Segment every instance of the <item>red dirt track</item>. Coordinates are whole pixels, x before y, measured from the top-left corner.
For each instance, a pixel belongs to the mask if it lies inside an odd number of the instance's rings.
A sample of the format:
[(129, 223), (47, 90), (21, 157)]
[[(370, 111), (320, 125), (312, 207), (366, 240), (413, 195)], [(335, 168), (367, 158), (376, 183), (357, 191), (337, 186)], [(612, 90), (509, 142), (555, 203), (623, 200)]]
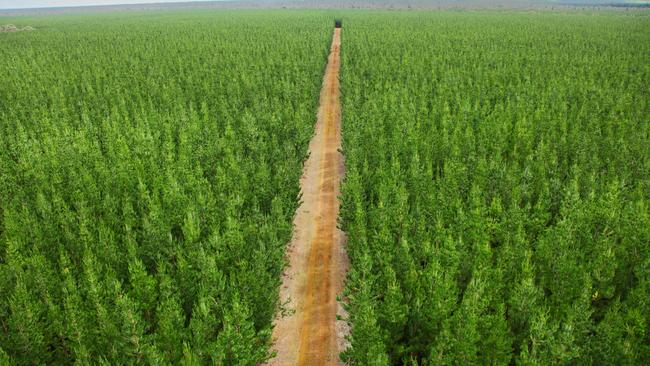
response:
[(269, 361), (268, 365), (341, 365), (338, 356), (345, 346), (346, 322), (337, 319), (336, 314), (346, 317), (336, 298), (342, 291), (348, 261), (344, 246), (346, 236), (336, 227), (340, 204), (338, 200), (341, 179), (344, 173), (344, 160), (339, 150), (341, 146), (341, 111), (339, 99), (340, 36), (341, 28), (334, 31), (331, 49), (321, 91), (315, 135), (310, 143), (310, 155), (305, 164), (301, 180), (302, 202), (294, 219), (294, 233), (287, 250), (289, 265), (284, 275), (280, 295), (282, 301), (290, 300), (288, 307), (293, 313), (276, 318), (273, 339), (277, 357)]

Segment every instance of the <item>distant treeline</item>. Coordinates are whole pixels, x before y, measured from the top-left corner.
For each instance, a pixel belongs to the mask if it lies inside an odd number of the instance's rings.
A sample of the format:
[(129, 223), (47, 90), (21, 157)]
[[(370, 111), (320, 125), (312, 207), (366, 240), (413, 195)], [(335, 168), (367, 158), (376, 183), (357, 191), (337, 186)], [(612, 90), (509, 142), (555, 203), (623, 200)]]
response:
[(574, 6), (582, 6), (607, 7), (630, 8), (650, 8), (650, 3), (618, 3), (614, 2), (610, 3), (598, 3), (576, 2), (562, 2), (561, 5)]

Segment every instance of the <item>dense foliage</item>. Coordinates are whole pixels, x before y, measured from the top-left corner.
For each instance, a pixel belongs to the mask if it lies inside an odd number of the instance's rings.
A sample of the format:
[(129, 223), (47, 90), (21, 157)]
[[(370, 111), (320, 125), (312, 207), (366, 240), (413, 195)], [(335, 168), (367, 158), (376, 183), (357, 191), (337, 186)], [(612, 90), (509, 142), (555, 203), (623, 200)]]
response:
[(330, 18), (302, 12), (243, 12), (173, 13), (161, 12), (12, 19), (14, 23), (34, 26), (36, 31), (0, 35), (0, 308), (0, 361), (21, 364), (254, 364), (268, 357), (271, 320), (277, 307), (284, 248), (291, 234), (291, 219), (296, 208), (301, 166), (313, 128), (321, 80), (330, 40)]
[(404, 13), (349, 14), (345, 19), (342, 52), (343, 131), (347, 170), (343, 191), (342, 226), (349, 236), (348, 250), (351, 262), (347, 291), (352, 328), (351, 347), (343, 356), (354, 365), (415, 364), (510, 364), (533, 365), (577, 364), (636, 365), (650, 360), (650, 103), (650, 20), (645, 13), (593, 13), (410, 12)]

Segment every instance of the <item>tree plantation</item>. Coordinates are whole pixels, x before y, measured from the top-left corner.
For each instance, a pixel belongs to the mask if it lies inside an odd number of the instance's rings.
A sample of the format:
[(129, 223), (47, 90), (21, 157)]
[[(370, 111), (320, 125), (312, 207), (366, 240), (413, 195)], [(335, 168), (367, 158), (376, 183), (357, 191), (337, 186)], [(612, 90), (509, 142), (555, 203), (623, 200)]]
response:
[(270, 326), (278, 301), (279, 277), (284, 265), (284, 247), (291, 234), (291, 219), (298, 202), (298, 181), (312, 128), (329, 36), (329, 19), (307, 14), (216, 13), (206, 14), (97, 16), (39, 19), (37, 31), (3, 35), (0, 39), (0, 210), (2, 221), (0, 231), (0, 340), (3, 356), (18, 364), (253, 364), (268, 357)]
[(342, 78), (344, 147), (347, 169), (343, 198), (342, 223), (348, 235), (348, 253), (352, 262), (347, 287), (352, 328), (351, 347), (344, 357), (354, 365), (419, 364), (498, 365), (641, 364), (650, 359), (650, 64), (650, 18), (615, 14), (493, 13), (403, 13), (368, 17), (358, 14), (346, 18)]
[[(403, 10), (155, 10), (47, 15), (0, 16), (0, 23), (33, 30), (0, 33), (0, 365), (260, 365), (274, 358), (274, 321), (294, 311), (279, 294), (287, 268), (294, 218), (301, 202), (301, 177), (314, 131), (335, 20), (340, 23), (340, 119), (345, 170), (341, 187), (338, 225), (348, 237), (344, 247), (349, 259), (344, 291), (334, 295), (345, 310), (346, 340), (339, 360), (323, 360), (323, 364), (376, 365), (641, 365), (650, 360), (650, 20), (648, 10)], [(321, 186), (334, 176), (320, 175)]]

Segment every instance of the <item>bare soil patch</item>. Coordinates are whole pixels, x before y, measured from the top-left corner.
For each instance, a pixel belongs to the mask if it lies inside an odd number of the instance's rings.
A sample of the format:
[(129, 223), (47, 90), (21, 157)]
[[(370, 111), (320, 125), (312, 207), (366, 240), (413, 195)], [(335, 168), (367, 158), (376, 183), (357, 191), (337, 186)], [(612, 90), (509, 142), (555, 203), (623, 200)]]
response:
[(21, 31), (31, 31), (35, 30), (33, 27), (29, 26), (22, 27), (18, 27), (12, 24), (8, 24), (4, 25), (0, 25), (0, 33), (20, 32)]
[(273, 337), (277, 357), (269, 361), (268, 365), (340, 365), (339, 354), (346, 346), (344, 337), (348, 332), (345, 320), (337, 320), (337, 314), (343, 319), (347, 317), (336, 297), (341, 293), (348, 266), (348, 258), (344, 247), (346, 238), (344, 233), (336, 227), (340, 204), (338, 198), (340, 191), (340, 182), (344, 173), (344, 159), (340, 152), (341, 142), (341, 111), (339, 99), (340, 29), (335, 29), (330, 53), (321, 91), (315, 134), (310, 143), (310, 154), (305, 164), (301, 181), (302, 197), (303, 201), (294, 218), (294, 233), (287, 249), (289, 265), (283, 276), (283, 283), (280, 293), (281, 301), (288, 301), (289, 313), (276, 319)]

